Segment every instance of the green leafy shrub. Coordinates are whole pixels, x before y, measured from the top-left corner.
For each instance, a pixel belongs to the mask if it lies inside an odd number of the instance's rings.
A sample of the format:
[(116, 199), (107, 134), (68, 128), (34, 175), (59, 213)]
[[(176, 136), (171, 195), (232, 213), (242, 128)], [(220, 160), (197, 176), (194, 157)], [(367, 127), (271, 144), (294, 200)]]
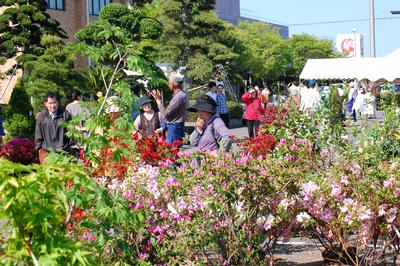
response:
[(10, 136), (17, 137), (27, 138), (32, 139), (33, 137), (35, 125), (35, 120), (32, 116), (24, 115), (16, 113), (17, 114), (14, 114), (10, 117), (8, 117), (4, 124), (4, 126)]
[(6, 108), (5, 109), (5, 119), (8, 120), (12, 115), (17, 114), (21, 114), (26, 116), (30, 114), (32, 112), (32, 108), (30, 103), (30, 99), (27, 93), (23, 87), (24, 86), (23, 81), (22, 83), (20, 79), (14, 88), (9, 102)]
[[(67, 226), (73, 219), (77, 220), (76, 209), (87, 207), (87, 203), (92, 201), (96, 194), (97, 186), (81, 167), (58, 155), (52, 154), (49, 158), (49, 162), (44, 168), (38, 165), (24, 166), (0, 158), (0, 197), (3, 201), (0, 205), (0, 219), (6, 223), (2, 225), (2, 232), (7, 232), (7, 240), (0, 250), (0, 264), (5, 265), (55, 265), (91, 265), (91, 255), (79, 239), (68, 234)], [(82, 197), (82, 191), (89, 192)]]

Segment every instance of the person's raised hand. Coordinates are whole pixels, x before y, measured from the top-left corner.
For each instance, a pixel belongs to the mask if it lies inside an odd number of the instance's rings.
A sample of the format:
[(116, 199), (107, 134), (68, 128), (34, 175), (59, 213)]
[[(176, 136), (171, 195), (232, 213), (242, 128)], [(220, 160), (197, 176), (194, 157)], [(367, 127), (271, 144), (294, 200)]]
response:
[(205, 126), (205, 121), (201, 118), (199, 117), (196, 122), (196, 129), (198, 132), (202, 132)]
[(153, 90), (151, 91), (151, 95), (153, 96), (156, 101), (161, 101), (161, 92), (157, 89), (158, 90)]

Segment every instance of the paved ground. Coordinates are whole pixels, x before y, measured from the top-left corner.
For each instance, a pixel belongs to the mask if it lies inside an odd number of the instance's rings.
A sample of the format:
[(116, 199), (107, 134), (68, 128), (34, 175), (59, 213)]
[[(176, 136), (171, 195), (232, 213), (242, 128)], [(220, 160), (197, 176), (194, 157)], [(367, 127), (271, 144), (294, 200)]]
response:
[(275, 256), (278, 261), (277, 266), (295, 265), (312, 266), (324, 265), (321, 253), (320, 247), (315, 242), (308, 239), (298, 238), (293, 238), (287, 243), (278, 242)]

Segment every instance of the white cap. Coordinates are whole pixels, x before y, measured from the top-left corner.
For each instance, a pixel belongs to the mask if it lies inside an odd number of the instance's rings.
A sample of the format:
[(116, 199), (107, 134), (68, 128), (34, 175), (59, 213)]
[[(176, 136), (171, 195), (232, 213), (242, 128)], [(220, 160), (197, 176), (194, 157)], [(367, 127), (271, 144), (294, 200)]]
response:
[(106, 102), (106, 113), (112, 113), (119, 112), (120, 110), (119, 106), (116, 103), (116, 102), (118, 99), (118, 97), (116, 96), (112, 96), (108, 98)]

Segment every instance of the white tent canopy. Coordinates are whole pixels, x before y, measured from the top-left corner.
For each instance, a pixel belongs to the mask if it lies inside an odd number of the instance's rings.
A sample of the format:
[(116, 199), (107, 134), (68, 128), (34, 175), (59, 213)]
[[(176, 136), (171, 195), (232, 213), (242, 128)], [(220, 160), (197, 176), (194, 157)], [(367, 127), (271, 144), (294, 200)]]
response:
[(351, 79), (377, 81), (387, 81), (392, 82), (400, 80), (400, 48), (385, 57), (373, 58), (347, 58), (325, 59), (309, 59), (306, 64), (300, 76), (301, 79)]

